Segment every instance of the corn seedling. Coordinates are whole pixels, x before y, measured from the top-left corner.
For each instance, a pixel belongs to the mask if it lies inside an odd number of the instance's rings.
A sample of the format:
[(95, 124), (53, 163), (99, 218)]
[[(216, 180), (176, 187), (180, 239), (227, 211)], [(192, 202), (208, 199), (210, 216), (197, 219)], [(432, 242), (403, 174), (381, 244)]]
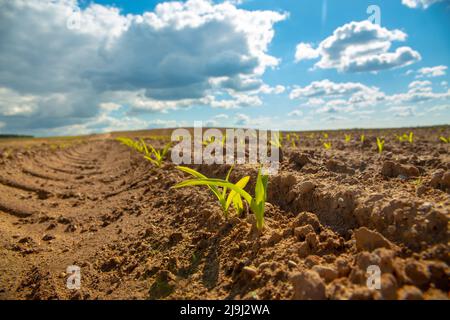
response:
[(3, 155), (5, 158), (9, 158), (12, 154), (13, 153), (13, 149), (9, 148), (3, 151)]
[(282, 146), (282, 135), (281, 132), (278, 136), (277, 134), (275, 140), (270, 140), (270, 144), (278, 148), (281, 148)]
[(446, 138), (443, 136), (441, 136), (439, 137), (440, 141), (441, 141), (447, 144), (450, 143), (450, 137)]
[(345, 134), (345, 142), (348, 143), (351, 141), (351, 135), (349, 134)]
[(416, 181), (415, 179), (413, 183), (417, 186), (418, 186), (422, 185), (423, 181), (422, 177), (417, 178)]
[(211, 136), (213, 137), (209, 137), (209, 138), (204, 140), (202, 143), (205, 147), (206, 146), (214, 142), (215, 141), (215, 137)]
[(267, 191), (268, 175), (261, 175), (261, 169), (259, 169), (255, 187), (255, 196), (253, 197), (244, 190), (244, 183), (240, 184), (241, 181), (244, 181), (250, 177), (247, 176), (241, 179), (238, 183), (234, 184), (226, 180), (206, 178), (200, 178), (187, 180), (177, 184), (172, 188), (178, 188), (190, 186), (204, 185), (219, 190), (219, 187), (224, 188), (228, 188), (231, 190), (225, 205), (230, 204), (237, 195), (243, 198), (248, 204), (255, 216), (257, 229), (260, 230), (264, 227), (264, 218), (265, 204), (267, 196)]
[[(244, 208), (241, 196), (232, 190), (227, 196), (228, 187), (224, 186), (220, 187), (213, 185), (207, 185), (208, 187), (217, 198), (219, 202), (225, 218), (228, 218), (229, 207), (232, 202), (238, 216), (242, 214)], [(206, 176), (193, 169), (187, 167), (179, 166), (176, 168), (197, 178), (197, 179), (185, 181), (195, 181), (198, 179), (210, 179), (206, 177)], [(246, 175), (235, 184), (241, 188), (245, 188), (248, 182), (250, 177)], [(229, 178), (232, 171), (233, 167), (231, 167), (228, 172), (224, 181), (229, 183)], [(194, 184), (186, 183), (182, 186), (196, 185)], [(175, 188), (181, 187), (179, 184), (174, 187)]]
[(407, 141), (410, 143), (413, 143), (413, 132), (411, 132), (408, 134), (405, 133), (401, 136), (397, 136), (397, 138), (400, 142)]
[(167, 143), (164, 147), (163, 149), (159, 150), (156, 149), (150, 144), (147, 146), (151, 148), (149, 153), (146, 144), (143, 142), (146, 152), (145, 158), (154, 164), (158, 167), (161, 167), (162, 163), (166, 156), (167, 152), (168, 152), (171, 145), (171, 142)]
[(384, 148), (384, 146), (385, 140), (383, 139), (381, 139), (377, 137), (376, 140), (377, 138), (376, 142), (377, 140), (377, 145), (379, 153), (381, 154)]
[(331, 146), (331, 142), (324, 142), (323, 145), (326, 150), (327, 150), (331, 149), (332, 145)]
[(365, 140), (365, 136), (363, 133), (360, 137), (361, 144), (362, 142), (363, 144)]
[(295, 148), (296, 146), (295, 140), (293, 139), (292, 138), (291, 143), (292, 148)]
[(224, 147), (226, 143), (226, 134), (224, 134), (222, 138), (221, 144), (223, 148)]
[(143, 153), (144, 155), (148, 155), (148, 151), (144, 142), (143, 139), (140, 139), (140, 141), (136, 141), (132, 139), (128, 138), (117, 138), (116, 140), (129, 147), (135, 150), (140, 153)]
[(324, 139), (328, 139), (329, 137), (328, 133), (323, 133), (323, 135)]

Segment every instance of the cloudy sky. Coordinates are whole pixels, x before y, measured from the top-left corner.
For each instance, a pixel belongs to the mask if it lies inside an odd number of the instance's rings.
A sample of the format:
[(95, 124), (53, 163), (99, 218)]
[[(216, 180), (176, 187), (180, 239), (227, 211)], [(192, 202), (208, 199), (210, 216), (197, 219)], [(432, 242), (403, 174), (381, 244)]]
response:
[(0, 0), (0, 133), (18, 133), (40, 135), (62, 135), (162, 127), (193, 126), (195, 120), (210, 126), (237, 126), (292, 130), (430, 125), (450, 123), (450, 34), (450, 0), (233, 0), (221, 1), (197, 0), (180, 1), (126, 0)]

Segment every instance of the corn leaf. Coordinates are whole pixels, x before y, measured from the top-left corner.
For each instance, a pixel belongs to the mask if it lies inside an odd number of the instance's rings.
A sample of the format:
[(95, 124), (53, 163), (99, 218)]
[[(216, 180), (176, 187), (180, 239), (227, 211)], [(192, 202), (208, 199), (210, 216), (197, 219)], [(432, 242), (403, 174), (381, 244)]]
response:
[[(232, 202), (239, 216), (242, 213), (243, 209), (243, 205), (241, 197), (241, 195), (236, 192), (237, 191), (231, 190), (228, 196), (226, 203), (226, 207), (228, 208)], [(242, 178), (235, 184), (238, 188), (244, 189), (249, 181), (250, 177), (246, 176)]]
[(235, 191), (245, 199), (248, 203), (252, 203), (252, 199), (251, 195), (241, 188), (232, 183), (219, 179), (205, 178), (207, 179), (193, 179), (184, 181), (179, 183), (172, 187), (173, 188), (180, 188), (190, 186), (206, 185), (210, 186), (221, 187), (225, 187), (225, 186), (230, 189)]
[[(208, 179), (206, 176), (195, 170), (187, 167), (181, 166), (177, 166), (176, 168), (197, 178), (202, 179)], [(216, 186), (208, 185), (209, 189), (214, 193), (219, 200), (220, 202), (222, 198), (223, 198), (219, 190)]]
[[(225, 181), (229, 181), (229, 178), (233, 169), (234, 166), (231, 166), (230, 169), (229, 169), (225, 179)], [(222, 195), (224, 199), (225, 198), (227, 193), (227, 187), (224, 187), (222, 191)]]

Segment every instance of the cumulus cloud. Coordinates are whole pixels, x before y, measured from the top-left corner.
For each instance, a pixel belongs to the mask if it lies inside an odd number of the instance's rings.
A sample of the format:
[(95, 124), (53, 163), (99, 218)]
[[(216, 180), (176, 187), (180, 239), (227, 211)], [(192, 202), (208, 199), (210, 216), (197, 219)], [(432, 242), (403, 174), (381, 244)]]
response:
[(424, 90), (424, 88), (430, 88), (432, 84), (431, 81), (426, 80), (424, 81), (415, 81), (411, 82), (408, 86), (409, 89), (416, 90)]
[(260, 93), (267, 94), (279, 94), (284, 93), (286, 89), (285, 87), (281, 85), (276, 85), (275, 88), (265, 84), (263, 85), (262, 85), (259, 91)]
[(419, 81), (414, 81), (409, 84), (406, 92), (397, 93), (388, 95), (382, 91), (377, 87), (370, 87), (361, 83), (353, 82), (346, 82), (336, 83), (326, 79), (321, 81), (316, 81), (304, 87), (295, 87), (290, 93), (290, 98), (303, 101), (303, 106), (313, 108), (313, 113), (322, 114), (328, 114), (349, 113), (356, 115), (366, 114), (368, 112), (374, 112), (372, 108), (376, 108), (382, 106), (387, 106), (398, 116), (410, 116), (414, 115), (411, 111), (411, 105), (438, 104), (444, 103), (450, 101), (450, 90), (443, 92), (439, 92), (433, 91), (432, 84), (429, 80)]
[(388, 109), (388, 111), (395, 117), (403, 118), (407, 117), (411, 117), (416, 115), (416, 110), (414, 107), (408, 106), (395, 106)]
[(416, 86), (411, 88), (405, 93), (394, 94), (389, 96), (388, 99), (391, 103), (416, 104), (427, 102), (434, 102), (436, 103), (441, 101), (445, 101), (450, 99), (450, 89), (446, 92), (433, 92), (431, 87), (427, 86), (421, 87)]
[(240, 113), (234, 115), (234, 120), (233, 125), (240, 127), (255, 128), (266, 129), (270, 128), (273, 130), (281, 128), (277, 127), (282, 123), (278, 117), (269, 117), (263, 116), (251, 117), (246, 114)]
[(317, 99), (321, 98), (321, 99), (325, 98), (348, 95), (353, 94), (360, 93), (369, 94), (374, 93), (378, 89), (369, 87), (361, 83), (353, 82), (346, 82), (336, 83), (326, 79), (319, 81), (315, 81), (304, 87), (300, 87), (296, 86), (289, 94), (290, 99), (307, 98), (316, 98), (316, 100), (311, 100), (315, 103), (319, 103), (322, 101)]
[(446, 71), (448, 68), (447, 66), (443, 65), (438, 65), (440, 66), (428, 67), (420, 68), (417, 72), (417, 76), (415, 76), (419, 78), (422, 77), (437, 77), (446, 75)]
[(404, 42), (408, 36), (400, 30), (389, 30), (376, 24), (366, 21), (354, 22), (354, 21), (337, 28), (332, 35), (327, 38), (320, 43), (317, 48), (313, 48), (310, 44), (301, 43), (297, 45), (296, 56), (296, 61), (307, 59), (321, 58), (314, 67), (324, 69), (335, 69), (341, 72), (373, 72), (407, 66), (422, 59), (421, 55), (416, 51), (407, 46), (400, 47), (394, 50), (390, 50), (393, 42), (399, 41)]
[[(237, 8), (230, 2), (216, 4), (207, 0), (172, 1), (158, 4), (152, 12), (146, 12), (140, 15), (124, 15), (117, 8), (95, 4), (81, 9), (76, 0), (0, 0), (0, 108), (0, 121), (4, 121), (11, 130), (40, 127), (45, 128), (59, 127), (77, 124), (100, 115), (103, 108), (112, 108), (112, 103), (129, 106), (133, 112), (147, 111), (156, 112), (195, 105), (259, 105), (258, 97), (246, 97), (245, 92), (259, 90), (264, 83), (259, 79), (266, 69), (277, 66), (279, 60), (266, 52), (274, 35), (273, 24), (286, 18), (286, 14), (273, 11), (250, 11)], [(238, 93), (226, 103), (215, 97), (218, 90), (227, 90)]]
[(243, 126), (248, 125), (250, 121), (250, 117), (248, 115), (240, 113), (239, 113), (235, 115), (235, 120), (234, 124), (238, 126)]
[(449, 1), (447, 0), (402, 0), (402, 4), (410, 8), (419, 8), (426, 9), (430, 6), (435, 3), (446, 1)]
[(295, 57), (295, 61), (298, 62), (302, 60), (314, 59), (319, 57), (320, 56), (320, 52), (312, 47), (312, 45), (308, 43), (299, 43), (296, 47)]
[(360, 111), (361, 108), (365, 108), (373, 106), (387, 100), (387, 96), (377, 87), (371, 87), (358, 82), (333, 82), (327, 79), (320, 81), (315, 81), (304, 87), (294, 87), (291, 91), (289, 95), (291, 99), (297, 99), (302, 101), (302, 106), (313, 109), (313, 113), (322, 114), (332, 114), (354, 112)]

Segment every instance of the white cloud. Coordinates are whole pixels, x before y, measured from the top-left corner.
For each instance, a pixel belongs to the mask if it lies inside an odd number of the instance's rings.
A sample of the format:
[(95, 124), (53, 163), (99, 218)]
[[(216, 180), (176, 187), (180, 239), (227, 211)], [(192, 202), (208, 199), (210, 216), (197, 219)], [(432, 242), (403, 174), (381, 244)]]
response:
[[(112, 103), (129, 106), (132, 112), (148, 111), (157, 112), (195, 105), (222, 104), (226, 107), (261, 104), (259, 98), (238, 93), (226, 103), (215, 98), (217, 91), (224, 90), (242, 92), (258, 90), (263, 84), (260, 78), (266, 69), (277, 66), (280, 60), (266, 53), (274, 35), (273, 24), (286, 18), (286, 14), (273, 11), (250, 11), (237, 8), (229, 2), (216, 4), (207, 0), (172, 1), (158, 4), (153, 12), (146, 12), (140, 15), (124, 15), (114, 7), (92, 4), (80, 10), (76, 0), (0, 0), (0, 89), (0, 121), (4, 121), (11, 131), (39, 127), (43, 129), (75, 125), (100, 116), (105, 104)], [(222, 86), (211, 80), (220, 78), (225, 79)]]
[(324, 121), (329, 122), (341, 122), (349, 119), (346, 117), (341, 116), (337, 115), (333, 115), (331, 116), (330, 116), (324, 119)]
[(230, 117), (226, 114), (218, 114), (213, 117), (205, 122), (205, 125), (211, 127), (213, 127), (224, 126), (224, 122)]
[(417, 71), (417, 76), (415, 76), (419, 78), (422, 77), (437, 77), (446, 75), (446, 71), (448, 67), (444, 65), (438, 65), (440, 66), (430, 67), (426, 67), (422, 68)]
[(108, 112), (115, 111), (120, 110), (118, 109), (122, 108), (122, 105), (115, 103), (109, 102), (105, 102), (107, 103), (101, 103), (100, 105), (100, 109)]
[(410, 8), (421, 8), (426, 9), (433, 4), (436, 3), (444, 1), (449, 1), (447, 0), (402, 0), (402, 3)]
[(262, 106), (262, 100), (258, 96), (239, 93), (232, 93), (232, 99), (222, 99), (218, 100), (213, 96), (208, 96), (203, 103), (210, 106), (214, 108), (232, 109), (241, 108), (239, 107)]
[[(372, 87), (372, 88), (360, 83), (354, 82), (346, 82), (336, 83), (326, 79), (319, 81), (315, 81), (308, 85), (304, 87), (294, 87), (294, 88), (289, 95), (290, 99), (307, 98), (320, 98), (333, 97), (354, 94), (361, 92), (368, 94), (373, 93), (378, 90)], [(312, 100), (316, 103), (319, 104), (323, 101), (319, 100)]]
[(436, 103), (441, 101), (450, 100), (450, 89), (446, 92), (433, 92), (430, 87), (423, 87), (418, 89), (413, 87), (414, 88), (410, 88), (408, 92), (404, 93), (395, 94), (388, 96), (388, 100), (392, 103), (401, 104), (399, 103), (408, 104), (412, 104), (410, 103), (418, 104), (426, 102), (432, 102)]
[(303, 115), (303, 112), (302, 111), (297, 109), (298, 110), (294, 110), (288, 113), (288, 116), (293, 117), (298, 117)]
[(389, 30), (376, 24), (366, 21), (357, 22), (353, 21), (342, 26), (336, 29), (331, 36), (322, 41), (316, 49), (307, 44), (301, 43), (297, 46), (296, 60), (320, 57), (320, 59), (315, 65), (316, 68), (327, 69), (335, 69), (342, 72), (374, 72), (389, 69), (397, 68), (407, 66), (422, 59), (420, 54), (409, 47), (400, 47), (393, 51), (389, 51), (394, 41), (405, 41), (407, 36), (403, 31), (397, 30)]
[(21, 95), (15, 91), (7, 88), (0, 88), (0, 115), (7, 116), (25, 115), (32, 114), (37, 107), (38, 102), (39, 98), (35, 96), (31, 95)]
[(307, 100), (306, 105), (309, 106), (316, 106), (324, 104), (326, 102), (322, 99), (318, 98), (311, 98)]
[(321, 55), (320, 54), (319, 50), (314, 49), (311, 44), (307, 43), (299, 43), (296, 47), (295, 57), (295, 61), (298, 62), (302, 60), (314, 59), (319, 57)]
[(407, 117), (411, 117), (416, 115), (416, 111), (414, 107), (408, 106), (395, 106), (388, 109), (389, 114), (390, 113), (395, 117), (401, 117), (399, 118)]
[(250, 121), (250, 117), (248, 115), (240, 113), (239, 113), (235, 115), (235, 120), (234, 124), (239, 126), (243, 126), (248, 125)]
[(424, 81), (415, 81), (411, 82), (408, 86), (409, 89), (416, 90), (428, 90), (429, 87), (430, 88), (432, 84), (430, 81), (426, 80)]
[(431, 112), (436, 112), (437, 110), (437, 112), (450, 110), (450, 104), (440, 104), (442, 105), (437, 105), (432, 107), (427, 110)]
[(226, 114), (219, 114), (215, 116), (214, 117), (215, 120), (219, 120), (223, 119), (224, 120), (229, 118), (230, 117)]
[(408, 91), (389, 95), (382, 92), (379, 88), (367, 86), (361, 83), (351, 82), (336, 83), (326, 79), (321, 81), (316, 81), (304, 87), (295, 87), (290, 93), (290, 98), (305, 101), (302, 105), (314, 108), (312, 113), (321, 114), (337, 114), (348, 113), (354, 115), (365, 116), (369, 113), (373, 113), (373, 108), (388, 106), (396, 117), (414, 116), (415, 106), (428, 105), (433, 104), (438, 105), (450, 101), (450, 90), (443, 92), (434, 92), (431, 81), (426, 80), (422, 81), (414, 81), (409, 84)]
[(286, 88), (285, 87), (281, 85), (277, 85), (274, 87), (269, 86), (265, 84), (263, 85), (262, 85), (259, 91), (260, 93), (267, 94), (280, 94), (284, 92), (285, 92)]

